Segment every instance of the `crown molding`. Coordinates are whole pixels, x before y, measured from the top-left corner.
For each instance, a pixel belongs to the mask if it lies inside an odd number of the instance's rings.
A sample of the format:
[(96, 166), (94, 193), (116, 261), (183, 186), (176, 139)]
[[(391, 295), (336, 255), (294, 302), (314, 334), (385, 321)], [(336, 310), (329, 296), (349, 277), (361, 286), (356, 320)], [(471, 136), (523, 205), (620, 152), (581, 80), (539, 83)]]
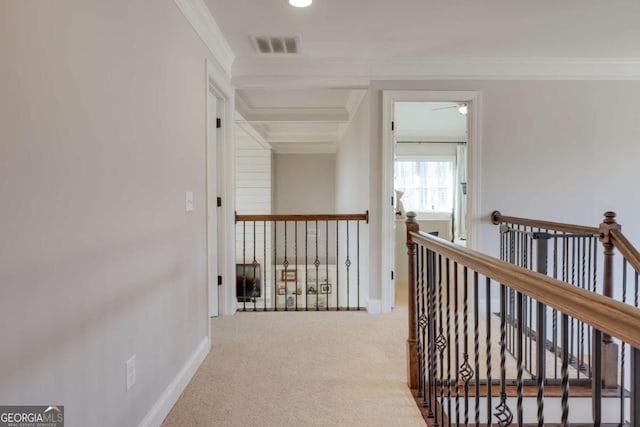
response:
[(190, 24), (210, 51), (215, 59), (223, 69), (230, 80), (232, 73), (232, 68), (235, 58), (233, 51), (227, 41), (220, 28), (217, 24), (210, 10), (202, 0), (174, 0), (175, 3)]
[(337, 144), (328, 142), (281, 142), (277, 143), (272, 143), (272, 145), (276, 154), (335, 154), (337, 150)]
[(273, 150), (273, 146), (266, 140), (263, 130), (257, 128), (246, 120), (240, 112), (236, 111), (235, 114), (235, 122), (237, 126), (245, 132), (247, 136), (251, 138), (264, 148), (269, 150)]
[(334, 58), (275, 58), (241, 57), (236, 60), (233, 69), (233, 83), (240, 88), (311, 87), (366, 88), (372, 80), (470, 80), (474, 79), (483, 80), (640, 80), (640, 58), (453, 58), (411, 59), (383, 58), (370, 59)]
[(349, 121), (349, 114), (347, 110), (343, 108), (255, 108), (247, 110), (245, 117), (249, 122), (256, 123), (300, 123), (319, 124), (340, 123)]

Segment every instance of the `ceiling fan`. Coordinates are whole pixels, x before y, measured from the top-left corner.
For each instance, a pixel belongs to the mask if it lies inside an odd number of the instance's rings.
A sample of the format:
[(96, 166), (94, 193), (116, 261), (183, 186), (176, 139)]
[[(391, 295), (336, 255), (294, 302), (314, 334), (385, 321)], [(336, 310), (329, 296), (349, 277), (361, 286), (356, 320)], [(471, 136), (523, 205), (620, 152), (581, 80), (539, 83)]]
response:
[(453, 105), (444, 107), (434, 108), (432, 111), (442, 110), (446, 109), (457, 108), (459, 113), (463, 115), (467, 115), (468, 110), (468, 106), (467, 103), (461, 102), (460, 102), (455, 105)]

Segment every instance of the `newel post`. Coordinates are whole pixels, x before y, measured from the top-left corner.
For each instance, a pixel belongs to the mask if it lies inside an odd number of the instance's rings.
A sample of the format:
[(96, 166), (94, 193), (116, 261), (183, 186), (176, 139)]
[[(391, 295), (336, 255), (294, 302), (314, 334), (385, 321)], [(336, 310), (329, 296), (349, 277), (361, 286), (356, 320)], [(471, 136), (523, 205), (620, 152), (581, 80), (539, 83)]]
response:
[[(608, 211), (604, 213), (604, 219), (599, 228), (601, 235), (601, 240), (604, 248), (603, 273), (603, 295), (609, 297), (613, 297), (614, 277), (613, 271), (614, 267), (614, 247), (610, 237), (610, 230), (616, 230), (620, 231), (621, 227), (616, 221), (616, 212)], [(603, 387), (608, 388), (616, 388), (618, 377), (618, 345), (613, 342), (610, 334), (602, 334), (602, 366), (603, 374), (602, 379)]]
[(419, 374), (418, 357), (417, 322), (416, 303), (416, 262), (417, 244), (413, 242), (412, 238), (410, 233), (415, 233), (419, 232), (419, 225), (415, 219), (417, 214), (414, 212), (406, 212), (406, 239), (408, 259), (408, 328), (407, 351), (407, 380), (409, 388), (417, 390), (419, 382), (418, 378)]

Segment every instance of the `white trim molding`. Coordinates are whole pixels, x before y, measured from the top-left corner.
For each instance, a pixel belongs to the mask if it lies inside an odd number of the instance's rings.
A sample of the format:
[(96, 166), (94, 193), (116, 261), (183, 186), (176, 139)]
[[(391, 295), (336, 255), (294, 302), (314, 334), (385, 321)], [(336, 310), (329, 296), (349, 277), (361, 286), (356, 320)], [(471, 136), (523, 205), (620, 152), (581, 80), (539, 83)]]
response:
[(370, 314), (380, 314), (382, 313), (381, 306), (381, 301), (377, 299), (373, 300), (369, 299), (367, 306), (367, 312)]
[[(481, 132), (480, 113), (481, 94), (477, 91), (439, 91), (417, 90), (383, 90), (382, 119), (382, 136), (381, 219), (380, 227), (381, 243), (381, 260), (379, 274), (382, 278), (389, 277), (391, 272), (394, 268), (394, 247), (391, 243), (395, 242), (394, 224), (395, 220), (390, 203), (394, 193), (393, 183), (395, 150), (395, 141), (394, 134), (391, 128), (391, 123), (394, 119), (394, 106), (396, 102), (468, 102), (468, 136), (467, 140), (468, 152), (467, 231), (468, 229), (467, 244), (469, 248), (479, 248), (479, 225), (481, 220), (479, 216), (480, 160)], [(394, 293), (395, 289), (393, 281), (383, 280), (381, 284), (381, 308), (383, 313), (389, 312), (394, 304)]]
[(231, 75), (231, 69), (235, 59), (235, 55), (210, 11), (203, 0), (173, 0), (180, 10), (207, 47), (211, 52), (213, 56), (220, 65), (229, 79)]
[(640, 80), (640, 58), (429, 58), (409, 58), (405, 59), (389, 58), (358, 59), (350, 58), (287, 58), (241, 57), (235, 61), (233, 69), (233, 81), (237, 88), (297, 88), (310, 87), (366, 88), (372, 80), (586, 80)]
[(160, 426), (175, 404), (180, 396), (195, 374), (200, 365), (202, 364), (210, 350), (211, 346), (209, 337), (204, 337), (190, 358), (174, 378), (147, 414), (140, 423), (138, 427), (151, 427)]

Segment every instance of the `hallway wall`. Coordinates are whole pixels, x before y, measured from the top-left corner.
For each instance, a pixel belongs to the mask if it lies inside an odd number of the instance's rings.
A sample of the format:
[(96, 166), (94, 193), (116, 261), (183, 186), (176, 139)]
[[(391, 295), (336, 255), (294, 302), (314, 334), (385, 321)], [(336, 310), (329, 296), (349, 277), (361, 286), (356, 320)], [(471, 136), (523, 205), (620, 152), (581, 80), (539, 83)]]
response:
[[(11, 404), (64, 405), (67, 425), (137, 426), (198, 349), (208, 350), (206, 269), (205, 137), (205, 58), (209, 53), (172, 0), (110, 1), (1, 1), (0, 5), (0, 50), (2, 57), (0, 88), (0, 194), (3, 202), (0, 211), (0, 402)], [(127, 392), (125, 385), (125, 361), (135, 353), (137, 362), (137, 383)], [(185, 213), (185, 191), (194, 191), (195, 211)]]
[[(473, 221), (474, 226), (479, 228), (478, 238), (473, 244), (475, 248), (491, 254), (498, 254), (498, 234), (489, 221), (489, 213), (496, 208), (507, 215), (521, 216), (590, 225), (598, 225), (605, 210), (615, 210), (625, 232), (632, 242), (640, 243), (640, 224), (635, 219), (640, 211), (640, 194), (637, 187), (637, 160), (640, 156), (640, 145), (636, 142), (640, 133), (640, 111), (635, 100), (640, 94), (640, 81), (464, 81), (373, 81), (371, 87), (371, 154), (370, 163), (372, 226), (380, 230), (381, 150), (382, 90), (465, 90), (481, 91), (481, 150), (479, 160), (479, 208)], [(379, 236), (372, 235), (372, 246), (380, 245)], [(381, 284), (372, 282), (375, 289), (372, 293), (379, 292)], [(379, 264), (380, 260), (373, 258), (372, 263)]]
[(281, 214), (304, 214), (335, 213), (335, 182), (336, 156), (332, 154), (275, 154), (273, 166), (274, 174), (273, 190), (275, 194), (274, 213)]

